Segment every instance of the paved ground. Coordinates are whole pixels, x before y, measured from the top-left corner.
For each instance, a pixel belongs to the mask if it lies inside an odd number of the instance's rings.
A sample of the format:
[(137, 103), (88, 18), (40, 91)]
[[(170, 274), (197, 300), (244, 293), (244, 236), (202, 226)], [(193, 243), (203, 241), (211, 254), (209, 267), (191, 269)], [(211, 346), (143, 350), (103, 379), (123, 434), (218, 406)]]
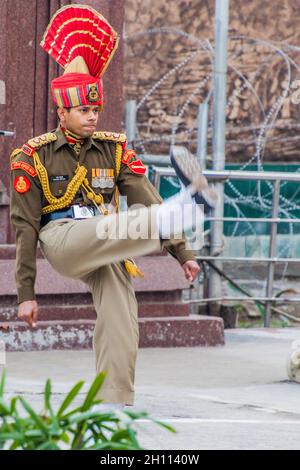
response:
[[(217, 348), (140, 349), (138, 358), (136, 384), (136, 410), (147, 410), (151, 416), (169, 423), (179, 432), (175, 435), (148, 422), (139, 423), (139, 440), (146, 449), (198, 449), (300, 449), (300, 385), (288, 381), (286, 373), (286, 360), (292, 341), (300, 338), (300, 329), (268, 330), (234, 330), (226, 332), (226, 346)], [(51, 351), (53, 352), (7, 353), (8, 382), (7, 387), (8, 394), (22, 393), (39, 409), (41, 402), (42, 385), (49, 376), (54, 380), (55, 404), (61, 402), (65, 391), (80, 379), (92, 380), (94, 364), (93, 353), (85, 351)]]

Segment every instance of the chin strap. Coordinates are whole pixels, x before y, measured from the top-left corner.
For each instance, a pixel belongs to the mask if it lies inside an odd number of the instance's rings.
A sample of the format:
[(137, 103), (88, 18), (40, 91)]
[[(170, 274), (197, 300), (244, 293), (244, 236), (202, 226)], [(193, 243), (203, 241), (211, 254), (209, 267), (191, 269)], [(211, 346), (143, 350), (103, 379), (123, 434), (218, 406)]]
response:
[(84, 139), (80, 136), (61, 126), (61, 129), (65, 136), (69, 144), (72, 145), (77, 155), (79, 155), (83, 144), (85, 139)]

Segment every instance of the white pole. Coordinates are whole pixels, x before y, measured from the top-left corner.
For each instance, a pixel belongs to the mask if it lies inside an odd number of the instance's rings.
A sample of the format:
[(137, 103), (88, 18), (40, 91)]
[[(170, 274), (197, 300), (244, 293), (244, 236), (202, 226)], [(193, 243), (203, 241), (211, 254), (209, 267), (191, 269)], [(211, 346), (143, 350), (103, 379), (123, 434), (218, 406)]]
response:
[(132, 145), (136, 138), (136, 126), (137, 108), (137, 104), (135, 100), (128, 100), (126, 103), (126, 116), (125, 120), (126, 132), (127, 140), (129, 145)]
[(208, 126), (208, 116), (209, 106), (207, 102), (206, 102), (199, 105), (197, 123), (197, 127), (198, 131), (197, 136), (197, 156), (201, 165), (202, 169), (206, 169), (207, 152)]
[[(229, 0), (216, 0), (215, 39), (214, 83), (214, 108), (213, 131), (213, 170), (223, 170), (225, 166), (226, 120), (226, 100), (227, 78), (227, 59), (228, 37), (229, 9)], [(222, 221), (212, 222), (211, 231), (211, 256), (216, 255), (222, 249), (223, 239), (223, 229), (224, 225)], [(210, 269), (209, 288), (209, 297), (216, 298), (222, 297), (222, 286), (220, 276), (214, 271)], [(223, 183), (216, 183), (216, 190), (219, 196), (219, 200), (214, 212), (214, 217), (221, 218), (224, 216), (224, 187)], [(210, 310), (211, 314), (220, 314), (220, 305), (216, 304), (212, 304)], [(216, 262), (216, 266), (222, 268), (221, 262)]]

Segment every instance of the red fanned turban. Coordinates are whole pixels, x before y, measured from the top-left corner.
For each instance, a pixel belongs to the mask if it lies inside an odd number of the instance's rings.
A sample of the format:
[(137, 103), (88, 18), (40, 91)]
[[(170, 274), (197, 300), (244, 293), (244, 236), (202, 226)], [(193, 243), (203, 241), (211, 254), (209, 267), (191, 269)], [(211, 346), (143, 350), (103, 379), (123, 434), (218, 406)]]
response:
[(83, 105), (103, 105), (103, 88), (101, 79), (118, 46), (119, 39), (117, 34), (103, 16), (92, 8), (84, 5), (69, 5), (59, 10), (53, 17), (44, 35), (41, 45), (65, 70), (64, 75), (52, 81), (51, 86), (54, 102), (59, 107), (73, 107)]

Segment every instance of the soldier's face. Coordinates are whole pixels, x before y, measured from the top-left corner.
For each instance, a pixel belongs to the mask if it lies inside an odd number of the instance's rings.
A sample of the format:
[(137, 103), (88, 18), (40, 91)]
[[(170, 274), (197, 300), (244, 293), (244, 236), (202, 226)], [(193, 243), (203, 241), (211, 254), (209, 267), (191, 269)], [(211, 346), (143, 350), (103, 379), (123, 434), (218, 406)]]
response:
[(68, 110), (64, 108), (59, 108), (58, 113), (62, 126), (71, 131), (79, 135), (84, 138), (89, 137), (95, 132), (97, 123), (99, 118), (100, 110), (99, 106), (78, 106), (80, 107), (75, 107)]

